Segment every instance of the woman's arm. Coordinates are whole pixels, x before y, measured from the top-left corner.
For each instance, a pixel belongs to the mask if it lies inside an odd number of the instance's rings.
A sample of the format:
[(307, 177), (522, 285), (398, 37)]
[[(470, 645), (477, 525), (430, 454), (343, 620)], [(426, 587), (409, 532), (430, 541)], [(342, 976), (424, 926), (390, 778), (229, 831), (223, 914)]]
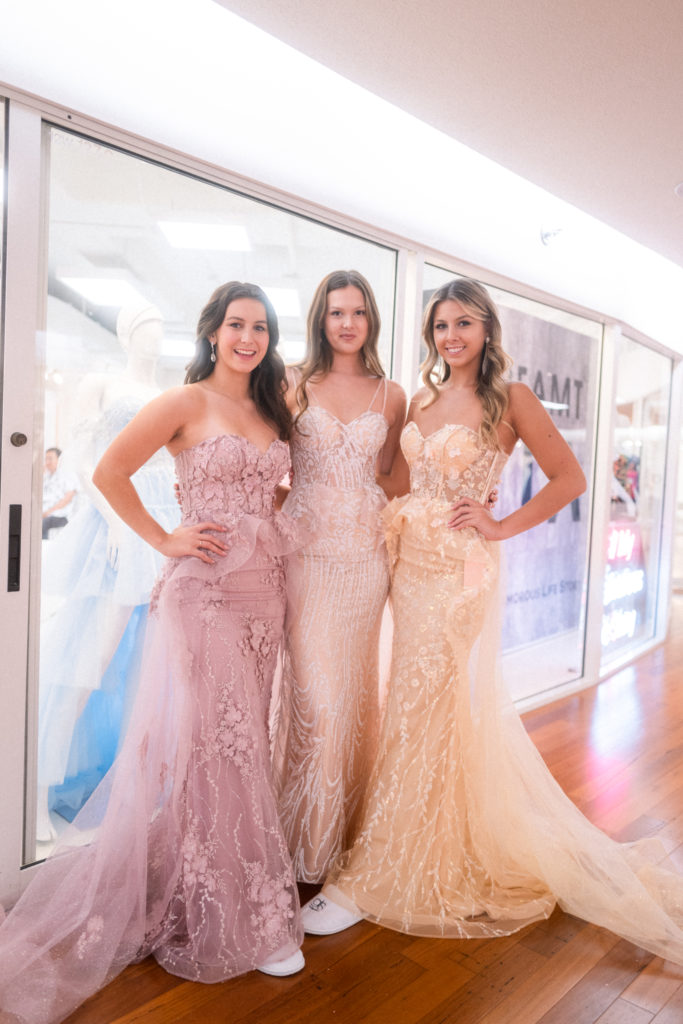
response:
[(387, 381), (388, 390), (385, 414), (390, 425), (384, 445), (378, 456), (376, 479), (390, 500), (407, 492), (409, 487), (409, 474), (407, 464), (400, 448), (400, 436), (405, 424), (407, 399), (403, 388), (395, 382)]
[(295, 418), (299, 411), (297, 401), (297, 397), (296, 393), (300, 378), (300, 372), (296, 366), (288, 366), (286, 369), (286, 379), (287, 389), (285, 393), (285, 400), (292, 416)]
[(586, 490), (586, 481), (581, 467), (549, 415), (533, 392), (525, 384), (513, 383), (510, 387), (506, 416), (517, 436), (529, 449), (548, 480), (542, 489), (528, 502), (500, 521), (495, 521), (485, 507), (463, 498), (454, 505), (454, 516), (450, 524), (456, 528), (473, 526), (488, 539), (503, 540), (525, 531), (548, 519)]
[(93, 473), (93, 483), (99, 489), (118, 516), (141, 537), (161, 553), (170, 557), (194, 555), (210, 563), (207, 553), (222, 554), (227, 546), (203, 531), (209, 530), (225, 531), (219, 524), (204, 522), (191, 527), (178, 527), (169, 535), (145, 508), (131, 480), (134, 473), (162, 447), (169, 444), (180, 435), (192, 409), (192, 399), (185, 387), (177, 387), (166, 392), (143, 407), (114, 440), (103, 454)]

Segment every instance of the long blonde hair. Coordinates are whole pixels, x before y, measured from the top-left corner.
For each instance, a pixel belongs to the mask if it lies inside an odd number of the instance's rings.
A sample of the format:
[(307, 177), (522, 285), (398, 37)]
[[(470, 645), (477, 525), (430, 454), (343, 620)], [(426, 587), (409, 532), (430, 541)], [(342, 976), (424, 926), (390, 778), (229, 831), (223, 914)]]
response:
[(480, 437), (483, 442), (500, 449), (497, 430), (508, 405), (508, 392), (505, 375), (512, 361), (502, 348), (502, 331), (496, 307), (487, 290), (480, 283), (464, 278), (456, 278), (439, 287), (431, 297), (424, 313), (422, 329), (423, 338), (427, 347), (427, 355), (420, 367), (422, 379), (430, 393), (422, 404), (423, 409), (435, 402), (438, 396), (437, 384), (445, 382), (450, 377), (450, 368), (439, 356), (434, 339), (433, 329), (437, 306), (444, 301), (453, 300), (459, 302), (469, 314), (484, 322), (487, 338), (483, 351), (476, 388), (476, 393), (480, 399), (483, 413), (479, 431)]
[(356, 270), (341, 271), (330, 272), (318, 285), (309, 309), (307, 320), (306, 354), (302, 362), (297, 365), (298, 375), (296, 395), (298, 411), (296, 421), (309, 406), (306, 385), (312, 376), (323, 377), (330, 371), (333, 361), (333, 352), (324, 332), (324, 324), (327, 311), (327, 297), (330, 292), (350, 286), (358, 288), (363, 293), (368, 329), (368, 335), (360, 353), (363, 363), (371, 375), (385, 377), (385, 372), (379, 359), (377, 349), (381, 323), (380, 315), (372, 289), (367, 280)]

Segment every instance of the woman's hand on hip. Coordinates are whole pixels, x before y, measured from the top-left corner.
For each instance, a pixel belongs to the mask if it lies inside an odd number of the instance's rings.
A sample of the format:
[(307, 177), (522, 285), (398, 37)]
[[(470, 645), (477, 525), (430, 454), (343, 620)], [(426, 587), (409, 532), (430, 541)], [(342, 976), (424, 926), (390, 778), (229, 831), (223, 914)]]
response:
[(202, 522), (191, 526), (180, 526), (167, 535), (167, 539), (160, 548), (161, 553), (169, 557), (182, 557), (193, 556), (209, 564), (214, 564), (214, 560), (210, 555), (224, 556), (229, 548), (224, 542), (207, 531), (222, 533), (226, 532), (226, 527), (213, 522)]
[(468, 527), (473, 527), (488, 540), (504, 540), (504, 533), (501, 523), (492, 517), (488, 504), (481, 504), (473, 499), (461, 498), (450, 508), (453, 514), (447, 525), (453, 529), (462, 529)]

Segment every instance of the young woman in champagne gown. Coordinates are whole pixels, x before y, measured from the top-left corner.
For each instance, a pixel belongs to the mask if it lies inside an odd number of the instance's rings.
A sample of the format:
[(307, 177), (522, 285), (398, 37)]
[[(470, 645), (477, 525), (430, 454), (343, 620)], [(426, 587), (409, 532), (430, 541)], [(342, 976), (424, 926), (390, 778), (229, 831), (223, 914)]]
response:
[[(267, 723), (272, 681), (285, 613), (284, 556), (296, 543), (296, 524), (275, 509), (276, 486), (289, 471), (288, 438), (292, 422), (285, 400), (285, 368), (276, 352), (278, 332), (274, 310), (260, 288), (233, 282), (216, 290), (199, 319), (197, 356), (188, 369), (186, 386), (172, 389), (146, 405), (111, 444), (95, 470), (94, 480), (123, 521), (168, 558), (153, 593), (139, 688), (126, 739), (114, 764), (0, 928), (0, 1020), (29, 1024), (55, 1024), (131, 962), (151, 954), (170, 972), (191, 980), (218, 982), (254, 968), (273, 974), (291, 974), (303, 966), (297, 889), (279, 820), (272, 778)], [(130, 478), (163, 445), (173, 454), (182, 491), (182, 525), (169, 533), (144, 508)], [(97, 827), (94, 836), (84, 845), (83, 831)]]
[(284, 509), (312, 524), (312, 539), (287, 559), (287, 610), (282, 687), (274, 736), (274, 766), (281, 818), (299, 881), (322, 882), (336, 856), (355, 839), (360, 803), (376, 752), (379, 711), (379, 633), (390, 580), (381, 516), (387, 498), (376, 482), (376, 472), (390, 472), (405, 416), (405, 395), (400, 386), (387, 380), (376, 351), (381, 322), (372, 290), (364, 277), (355, 271), (337, 271), (326, 276), (314, 295), (307, 322), (308, 351), (302, 366), (291, 372), (289, 397), (296, 424), (290, 441), (293, 470), (293, 484)]
[[(388, 541), (394, 560), (392, 583), (394, 634), (391, 677), (377, 763), (367, 791), (359, 837), (332, 869), (321, 894), (303, 909), (305, 930), (322, 935), (338, 931), (364, 918), (410, 934), (464, 938), (504, 936), (550, 914), (554, 906), (609, 929), (662, 956), (683, 963), (683, 877), (656, 864), (664, 852), (655, 841), (619, 845), (589, 823), (555, 783), (504, 692), (497, 672), (498, 542), (542, 522), (584, 490), (582, 471), (546, 411), (525, 385), (504, 383), (505, 360), (496, 310), (487, 292), (477, 283), (458, 279), (437, 290), (423, 318), (428, 355), (423, 368), (424, 389), (414, 397), (401, 441), (410, 476), (410, 493), (391, 504), (386, 513)], [(549, 481), (529, 503), (497, 522), (482, 502), (519, 437), (532, 452)]]

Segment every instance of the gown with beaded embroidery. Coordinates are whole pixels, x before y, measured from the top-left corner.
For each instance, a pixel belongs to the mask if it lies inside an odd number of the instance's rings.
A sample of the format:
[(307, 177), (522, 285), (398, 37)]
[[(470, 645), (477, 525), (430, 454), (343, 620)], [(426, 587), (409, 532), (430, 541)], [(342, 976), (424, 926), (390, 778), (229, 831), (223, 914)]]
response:
[(589, 823), (555, 783), (503, 689), (498, 668), (499, 603), (497, 599), (498, 547), (470, 528), (457, 531), (447, 528), (450, 505), (461, 496), (483, 501), (502, 470), (506, 455), (483, 445), (477, 433), (464, 426), (445, 426), (425, 438), (415, 423), (408, 423), (400, 439), (411, 473), (411, 493), (391, 503), (384, 514), (391, 557), (394, 627), (391, 674), (377, 761), (368, 789), (357, 843), (338, 859), (322, 890), (330, 899), (385, 926), (413, 934), (465, 938), (502, 936), (549, 915), (556, 903), (570, 913), (607, 928), (664, 957), (683, 963), (683, 876), (660, 865), (664, 849), (655, 839), (620, 845)]
[(381, 515), (387, 500), (375, 480), (376, 461), (387, 437), (388, 423), (383, 413), (387, 386), (382, 378), (367, 410), (346, 424), (318, 404), (310, 387), (310, 405), (300, 417), (290, 443), (294, 483), (284, 507), (292, 516), (309, 521), (313, 538), (287, 559), (287, 608), (282, 686), (278, 707), (280, 716), (274, 731), (274, 766), (281, 818), (299, 882), (322, 882), (335, 857), (355, 839), (359, 806), (376, 752), (379, 711), (379, 633), (389, 585), (389, 571)]
[(211, 519), (226, 526), (227, 554), (208, 564), (194, 557), (168, 559), (153, 591), (139, 687), (125, 740), (116, 761), (0, 927), (0, 1021), (51, 1024), (60, 1020), (130, 963), (151, 953), (167, 971), (191, 980), (218, 982), (256, 967), (268, 959), (290, 956), (302, 940), (297, 891), (279, 819), (271, 773), (268, 718), (272, 682), (285, 613), (284, 558), (298, 543), (296, 526), (288, 516), (274, 510), (275, 487), (289, 469), (288, 445), (275, 440), (264, 453), (240, 436), (223, 435), (205, 440), (175, 456), (185, 525)]

